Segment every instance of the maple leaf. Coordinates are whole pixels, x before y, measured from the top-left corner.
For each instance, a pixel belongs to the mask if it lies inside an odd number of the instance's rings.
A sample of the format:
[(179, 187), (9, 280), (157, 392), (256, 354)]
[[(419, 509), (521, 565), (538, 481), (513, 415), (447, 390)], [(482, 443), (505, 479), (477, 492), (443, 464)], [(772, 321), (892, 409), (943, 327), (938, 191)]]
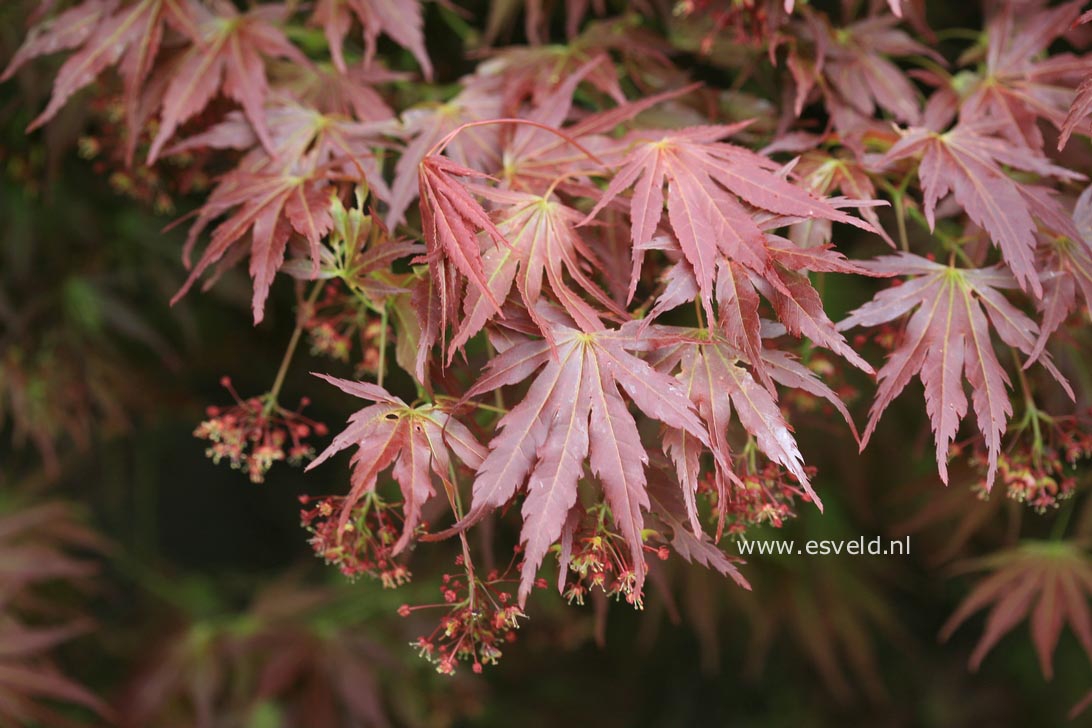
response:
[(663, 212), (665, 183), (667, 187), (667, 215), (682, 251), (693, 270), (707, 315), (713, 320), (713, 286), (718, 260), (728, 259), (762, 275), (770, 266), (763, 233), (744, 204), (777, 214), (805, 218), (824, 218), (866, 227), (866, 223), (849, 216), (777, 175), (778, 164), (753, 152), (719, 140), (744, 128), (748, 122), (727, 126), (708, 126), (662, 131), (641, 130), (630, 133), (619, 147), (624, 159), (599, 201), (585, 219), (586, 223), (627, 188), (635, 187), (630, 203), (631, 236), (634, 247), (634, 268), (628, 297), (634, 296), (643, 247), (654, 237)]
[(660, 467), (651, 467), (649, 471), (648, 492), (652, 508), (650, 512), (671, 531), (671, 548), (688, 563), (697, 563), (730, 578), (743, 589), (750, 591), (751, 585), (738, 569), (735, 563), (744, 563), (739, 557), (729, 557), (705, 534), (687, 527), (686, 522), (690, 517), (676, 482), (669, 476), (667, 471)]
[(53, 118), (74, 94), (91, 83), (108, 67), (118, 65), (124, 84), (124, 93), (130, 121), (134, 119), (141, 86), (147, 78), (158, 55), (165, 28), (169, 26), (193, 39), (197, 36), (196, 18), (201, 8), (190, 0), (144, 0), (119, 6), (118, 0), (92, 0), (76, 5), (30, 33), (1, 76), (0, 81), (6, 80), (26, 62), (36, 57), (77, 47), (81, 48), (64, 62), (55, 79), (52, 96), (45, 110), (31, 122), (28, 131), (34, 130)]
[(340, 112), (322, 112), (285, 94), (276, 94), (265, 107), (268, 148), (256, 149), (260, 141), (253, 126), (242, 112), (230, 111), (221, 122), (212, 125), (202, 132), (178, 142), (166, 149), (165, 154), (170, 155), (205, 148), (246, 150), (250, 152), (238, 166), (296, 166), (327, 167), (350, 166), (368, 181), (370, 187), (379, 198), (386, 199), (390, 194), (376, 163), (373, 148), (383, 146), (381, 135), (390, 133), (395, 123), (388, 118), (362, 122)]
[(354, 15), (363, 26), (365, 46), (364, 66), (370, 66), (376, 54), (377, 39), (382, 32), (412, 53), (417, 60), (427, 81), (432, 81), (433, 69), (425, 47), (421, 4), (416, 0), (410, 2), (391, 0), (317, 0), (311, 19), (314, 24), (322, 26), (336, 67), (344, 72), (346, 68), (343, 51), (344, 39), (349, 30)]
[(380, 473), (393, 466), (392, 474), (403, 495), (404, 530), (393, 548), (398, 554), (409, 544), (420, 521), (421, 508), (434, 494), (432, 476), (448, 482), (452, 462), (449, 450), (462, 462), (475, 469), (480, 467), (486, 452), (466, 426), (432, 404), (413, 407), (374, 384), (344, 380), (321, 374), (315, 374), (348, 394), (376, 403), (349, 416), (349, 424), (307, 468), (312, 469), (333, 455), (351, 446), (358, 447), (351, 461), (353, 466), (352, 487), (343, 504), (339, 522), (339, 531), (348, 521), (353, 507), (365, 494), (374, 490)]
[[(1074, 98), (1060, 128), (1060, 134), (1057, 147), (1058, 151), (1062, 150), (1067, 143), (1069, 138), (1079, 122), (1092, 112), (1092, 75), (1086, 75), (1081, 81)], [(1084, 24), (1092, 22), (1092, 11), (1087, 11), (1073, 22), (1073, 26)]]
[(798, 85), (796, 113), (800, 113), (809, 91), (819, 78), (825, 80), (826, 102), (836, 120), (843, 118), (843, 110), (852, 110), (858, 118), (871, 118), (878, 107), (889, 113), (897, 120), (912, 124), (918, 123), (921, 114), (918, 92), (906, 74), (885, 56), (923, 56), (943, 65), (946, 61), (931, 48), (915, 41), (896, 27), (900, 19), (889, 15), (869, 17), (844, 27), (834, 28), (818, 14), (808, 14), (806, 27), (814, 45), (814, 59), (802, 62), (798, 57), (790, 66)]
[[(793, 170), (799, 176), (801, 183), (809, 187), (816, 195), (827, 196), (837, 190), (851, 200), (862, 201), (876, 200), (876, 190), (864, 166), (849, 155), (840, 154), (836, 155), (816, 150), (802, 155)], [(789, 237), (801, 247), (809, 248), (829, 242), (831, 237), (831, 221), (813, 219), (793, 226)], [(872, 207), (859, 207), (859, 215), (893, 248), (897, 247), (883, 228), (876, 212)]]
[(357, 65), (342, 72), (330, 64), (318, 62), (302, 66), (284, 60), (269, 62), (270, 73), (278, 82), (277, 90), (283, 90), (283, 95), (296, 99), (302, 104), (324, 113), (352, 118), (360, 122), (394, 120), (394, 112), (376, 86), (383, 84), (407, 80), (407, 74), (389, 71), (377, 66), (367, 69)]
[(111, 709), (89, 689), (65, 676), (47, 660), (49, 650), (75, 636), (87, 631), (87, 623), (77, 622), (68, 625), (40, 628), (26, 627), (7, 615), (0, 626), (0, 717), (13, 725), (32, 719), (36, 725), (66, 725), (54, 710), (41, 701), (58, 701), (87, 708), (104, 717), (111, 717)]
[[(811, 285), (805, 271), (850, 273), (860, 275), (876, 275), (847, 260), (828, 246), (798, 248), (791, 241), (771, 234), (766, 236), (769, 263), (763, 274), (755, 273), (743, 265), (721, 259), (717, 265), (715, 294), (717, 306), (716, 330), (753, 368), (760, 380), (772, 392), (773, 382), (766, 370), (761, 340), (762, 322), (759, 314), (760, 296), (767, 298), (786, 331), (796, 336), (806, 336), (816, 344), (831, 349), (865, 372), (872, 373), (872, 368), (850, 347), (823, 310), (821, 298)], [(663, 277), (665, 289), (645, 320), (646, 324), (663, 312), (693, 300), (699, 295), (699, 288), (691, 266), (686, 260), (681, 260), (669, 269)], [(654, 246), (672, 251), (674, 242), (658, 237)], [(783, 221), (763, 221), (762, 226), (779, 226)]]
[(1082, 80), (1078, 87), (1070, 108), (1062, 124), (1057, 148), (1059, 152), (1064, 148), (1077, 125), (1092, 112), (1092, 75)]
[(1067, 622), (1087, 655), (1092, 659), (1092, 615), (1087, 602), (1092, 595), (1092, 565), (1084, 548), (1073, 542), (1051, 541), (1032, 541), (964, 564), (966, 570), (994, 572), (979, 582), (951, 616), (941, 630), (941, 638), (946, 640), (973, 614), (993, 603), (982, 637), (970, 657), (970, 669), (977, 670), (986, 654), (1023, 619), (1029, 615), (1032, 636), (1043, 675), (1049, 680), (1053, 674), (1053, 655), (1063, 627)]
[[(990, 324), (1004, 343), (1029, 355), (1033, 351), (1038, 328), (1035, 323), (1003, 296), (999, 289), (1014, 288), (1014, 279), (1001, 268), (963, 269), (942, 265), (906, 252), (860, 264), (874, 271), (918, 276), (879, 293), (838, 325), (840, 331), (857, 326), (874, 326), (894, 320), (916, 308), (906, 325), (901, 342), (878, 373), (879, 385), (862, 440), (862, 448), (866, 445), (885, 409), (916, 374), (924, 386), (927, 411), (935, 438), (937, 464), (942, 481), (948, 483), (947, 462), (949, 448), (968, 409), (963, 379), (970, 385), (976, 421), (986, 443), (988, 455), (987, 490), (994, 481), (1001, 442), (1012, 408), (1008, 395), (1009, 377), (997, 359), (990, 336)], [(1071, 389), (1046, 354), (1040, 360), (1072, 397)]]
[[(750, 363), (748, 356), (717, 331), (654, 326), (641, 336), (654, 348), (654, 367), (668, 375), (679, 369), (675, 377), (705, 423), (713, 450), (722, 456), (717, 466), (729, 461), (728, 431), (734, 406), (735, 417), (746, 432), (753, 436), (759, 451), (790, 472), (822, 511), (822, 502), (812, 488), (804, 469), (804, 461), (790, 427), (777, 404), (776, 391), (762, 387), (744, 365)], [(762, 348), (760, 364), (751, 366), (779, 383), (823, 398), (830, 402), (845, 419), (856, 437), (856, 430), (848, 411), (840, 398), (811, 371), (784, 352)], [(675, 463), (683, 486), (684, 504), (694, 532), (699, 533), (695, 495), (697, 490), (699, 461), (702, 450), (700, 443), (684, 430), (672, 429), (664, 439), (664, 448)]]
[[(395, 167), (386, 220), (387, 226), (392, 230), (403, 221), (405, 213), (419, 192), (419, 172), (421, 163), (439, 143), (456, 129), (472, 122), (502, 117), (499, 79), (476, 75), (463, 80), (463, 88), (455, 97), (445, 103), (412, 108), (401, 114), (401, 136), (413, 138), (401, 152)], [(498, 126), (478, 126), (464, 128), (447, 142), (444, 154), (459, 164), (480, 171), (485, 171), (487, 167), (496, 167), (495, 161), (498, 147)]]
[(1079, 308), (1078, 295), (1084, 299), (1084, 310), (1087, 314), (1092, 304), (1092, 185), (1083, 191), (1075, 204), (1072, 216), (1072, 225), (1066, 226), (1059, 220), (1055, 225), (1059, 234), (1049, 237), (1042, 246), (1041, 273), (1043, 279), (1044, 295), (1037, 303), (1042, 316), (1038, 341), (1028, 360), (1026, 366), (1034, 362), (1043, 352), (1050, 337), (1065, 321), (1070, 314)]
[(616, 523), (630, 547), (638, 593), (646, 573), (642, 548), (643, 510), (649, 509), (645, 470), (648, 459), (634, 419), (619, 391), (620, 386), (646, 416), (689, 434), (708, 447), (709, 441), (702, 423), (675, 379), (659, 372), (625, 349), (634, 345), (631, 337), (619, 331), (584, 332), (556, 322), (549, 340), (534, 340), (516, 344), (492, 360), (482, 378), (466, 394), (470, 398), (519, 382), (541, 368), (522, 401), (503, 416), (474, 481), (472, 506), (459, 527), (467, 526), (507, 502), (521, 490), (525, 491), (521, 540), (525, 547), (519, 596), (525, 601), (546, 552), (560, 537), (567, 515), (577, 499), (577, 485), (583, 473), (585, 460), (600, 483)]
[[(497, 229), (507, 244), (494, 244), (482, 255), (483, 267), (492, 300), (504, 304), (514, 283), (533, 319), (546, 277), (556, 299), (582, 328), (593, 331), (602, 327), (596, 312), (563, 280), (563, 271), (567, 271), (580, 290), (588, 292), (607, 308), (617, 310), (616, 306), (583, 271), (580, 263), (596, 261), (575, 227), (583, 216), (551, 195), (546, 196), (474, 186), (473, 190), (484, 197), (507, 206), (496, 210)], [(496, 312), (490, 300), (474, 287), (468, 291), (463, 304), (465, 316), (451, 342), (448, 359), (488, 322)], [(544, 334), (549, 335), (549, 325), (540, 324)]]
[(274, 277), (284, 260), (289, 238), (295, 232), (305, 236), (312, 249), (315, 265), (319, 265), (319, 244), (332, 225), (328, 209), (333, 190), (322, 176), (295, 174), (293, 170), (246, 169), (241, 167), (225, 176), (200, 212), (197, 222), (191, 228), (186, 247), (188, 251), (209, 221), (232, 208), (239, 208), (232, 216), (215, 228), (209, 243), (184, 284), (172, 299), (172, 304), (181, 299), (208, 267), (223, 260), (230, 264), (238, 260), (238, 254), (225, 257), (250, 229), (251, 235), (249, 272), (253, 280), (252, 308), (255, 325), (264, 319), (264, 304)]
[[(337, 194), (336, 180), (364, 179), (379, 198), (389, 195), (370, 148), (387, 123), (363, 124), (334, 115), (326, 115), (290, 102), (271, 108), (268, 140), (274, 151), (271, 157), (264, 147), (252, 149), (233, 170), (224, 175), (199, 211), (189, 231), (183, 254), (188, 257), (199, 235), (214, 219), (232, 213), (213, 230), (209, 243), (173, 301), (179, 300), (209, 267), (222, 261), (233, 264), (242, 253), (239, 243), (250, 232), (250, 274), (254, 281), (252, 305), (255, 324), (264, 318), (264, 304), (274, 277), (283, 262), (290, 237), (294, 232), (304, 237), (309, 245), (315, 273), (321, 265), (320, 242), (333, 226), (330, 211), (331, 197)], [(201, 147), (248, 148), (255, 143), (255, 131), (237, 112), (212, 128), (169, 149), (173, 153)]]
[(86, 619), (50, 626), (24, 624), (23, 610), (34, 610), (35, 621), (55, 611), (62, 603), (51, 604), (48, 593), (36, 589), (48, 582), (62, 579), (75, 587), (98, 571), (95, 563), (76, 555), (74, 550), (102, 552), (106, 547), (102, 539), (82, 525), (69, 506), (53, 501), (0, 514), (0, 594), (4, 604), (4, 613), (0, 620), (0, 722), (6, 725), (71, 725), (49, 702), (67, 703), (90, 709), (107, 719), (111, 718), (109, 707), (89, 690), (61, 673), (50, 658), (50, 651), (57, 645), (87, 631), (91, 625)]
[(263, 111), (268, 91), (264, 57), (280, 57), (305, 66), (309, 61), (285, 36), (275, 24), (287, 16), (287, 8), (277, 5), (263, 5), (241, 14), (227, 2), (216, 2), (212, 13), (202, 7), (196, 15), (197, 39), (167, 70), (169, 78), (162, 101), (159, 128), (149, 148), (148, 163), (152, 164), (180, 125), (206, 108), (219, 91), (239, 104), (266, 150), (274, 149)]
[[(507, 47), (489, 51), (480, 71), (503, 79), (504, 109), (518, 109), (526, 100), (536, 107), (543, 107), (549, 97), (583, 67), (590, 65), (595, 68), (586, 76), (590, 86), (621, 105), (626, 101), (618, 66), (622, 67), (624, 75), (641, 87), (645, 75), (669, 74), (672, 70), (670, 59), (671, 47), (663, 39), (624, 19), (592, 23), (578, 36), (563, 44)], [(654, 89), (642, 88), (646, 92)]]
[(1059, 53), (1043, 58), (1043, 52), (1070, 27), (1080, 11), (1081, 2), (1069, 2), (1056, 7), (1019, 10), (1008, 4), (1001, 4), (987, 23), (985, 43), (985, 62), (981, 74), (965, 70), (955, 78), (962, 98), (959, 112), (961, 120), (971, 123), (985, 119), (996, 123), (1002, 135), (1012, 143), (1041, 151), (1044, 142), (1038, 119), (1048, 119), (1056, 128), (1064, 128), (1066, 108), (1071, 97), (1073, 84), (1088, 71), (1089, 61), (1067, 53)]
[[(494, 310), (500, 313), (500, 304), (490, 289), (477, 239), (478, 232), (482, 231), (500, 246), (511, 247), (487, 213), (462, 184), (453, 177), (483, 178), (487, 175), (462, 166), (442, 156), (432, 155), (425, 158), (420, 165), (419, 177), (422, 225), (430, 262), (436, 262), (442, 258), (450, 261), (456, 270), (473, 284)], [(443, 286), (440, 290), (445, 311), (452, 292)]]
[(1000, 166), (1007, 165), (1017, 169), (1062, 179), (1080, 179), (1081, 175), (1056, 166), (1037, 154), (990, 135), (999, 128), (997, 122), (960, 123), (944, 134), (934, 130), (942, 124), (939, 114), (928, 127), (912, 127), (887, 153), (880, 164), (921, 154), (918, 172), (924, 196), (923, 210), (931, 229), (935, 228), (935, 211), (938, 202), (950, 192), (972, 221), (987, 232), (1023, 289), (1030, 289), (1038, 297), (1042, 297), (1042, 287), (1034, 260), (1036, 227), (1031, 203), (1021, 188)]

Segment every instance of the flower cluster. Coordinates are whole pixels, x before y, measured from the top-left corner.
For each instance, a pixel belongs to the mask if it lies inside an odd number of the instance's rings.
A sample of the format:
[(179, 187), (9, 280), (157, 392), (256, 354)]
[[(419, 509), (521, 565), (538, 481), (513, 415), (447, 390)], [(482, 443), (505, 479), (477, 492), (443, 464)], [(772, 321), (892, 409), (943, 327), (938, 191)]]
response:
[(210, 184), (210, 178), (204, 168), (210, 156), (209, 150), (190, 151), (172, 156), (169, 161), (157, 165), (133, 164), (134, 158), (140, 158), (157, 131), (157, 124), (153, 121), (147, 125), (137, 139), (131, 139), (126, 124), (123, 98), (119, 94), (101, 93), (90, 98), (88, 105), (94, 127), (78, 139), (78, 151), (81, 157), (90, 161), (95, 174), (105, 178), (113, 191), (149, 206), (159, 214), (173, 214), (176, 209), (176, 198), (192, 192), (205, 192)]
[[(585, 520), (576, 528), (572, 541), (572, 551), (568, 563), (568, 581), (563, 593), (568, 602), (583, 605), (585, 596), (594, 588), (598, 588), (608, 596), (623, 599), (629, 604), (639, 609), (643, 608), (643, 594), (638, 585), (638, 579), (630, 551), (623, 536), (611, 530), (609, 524), (613, 523), (609, 509), (604, 503), (589, 507)], [(665, 546), (655, 548), (645, 544), (645, 550), (654, 553), (662, 560), (667, 560), (670, 550)]]
[(235, 405), (226, 408), (211, 406), (206, 409), (207, 418), (194, 431), (195, 437), (211, 442), (205, 453), (217, 464), (226, 459), (234, 469), (244, 470), (252, 482), (261, 483), (274, 462), (286, 460), (296, 466), (314, 456), (314, 448), (305, 442), (311, 435), (324, 436), (327, 431), (325, 425), (302, 415), (302, 411), (309, 403), (308, 398), (302, 398), (297, 410), (288, 410), (278, 405), (275, 398), (269, 395), (251, 397), (244, 400), (238, 395), (227, 376), (220, 380), (235, 400)]
[[(798, 499), (806, 503), (811, 500), (800, 485), (790, 478), (783, 467), (768, 461), (763, 465), (753, 470), (741, 467), (738, 474), (742, 485), (728, 489), (724, 501), (724, 532), (730, 535), (740, 535), (753, 527), (767, 524), (780, 529), (785, 521), (796, 516), (795, 504)], [(699, 485), (699, 494), (706, 494), (714, 504), (714, 512), (721, 512), (717, 506), (718, 490), (713, 475), (709, 474)], [(810, 479), (818, 471), (809, 465), (804, 471)]]
[[(1040, 513), (1059, 506), (1060, 502), (1072, 496), (1076, 488), (1076, 480), (1072, 469), (1078, 461), (1092, 457), (1092, 434), (1073, 417), (1048, 418), (1040, 413), (1035, 415), (1051, 425), (1046, 441), (999, 455), (997, 463), (998, 476), (1009, 498), (1027, 505)], [(987, 454), (981, 442), (976, 442), (971, 455), (971, 463), (982, 475), (973, 488), (984, 495), (987, 491), (985, 474), (988, 468)]]
[[(444, 601), (438, 604), (414, 606), (402, 605), (397, 612), (404, 617), (420, 609), (441, 608), (448, 611), (430, 635), (420, 637), (412, 644), (422, 657), (430, 661), (440, 674), (453, 675), (459, 661), (471, 661), (474, 673), (481, 673), (485, 664), (495, 665), (502, 655), (500, 645), (515, 641), (520, 618), (526, 617), (506, 587), (513, 581), (504, 577), (495, 570), (489, 572), (483, 580), (477, 577), (468, 569), (460, 574), (443, 574), (440, 590)], [(464, 560), (459, 556), (455, 565), (465, 566)], [(538, 586), (545, 587), (544, 581), (539, 580)]]
[(359, 347), (361, 353), (354, 363), (354, 372), (358, 377), (375, 376), (379, 370), (384, 325), (363, 300), (351, 295), (339, 282), (331, 281), (324, 287), (321, 298), (311, 307), (304, 323), (304, 328), (307, 333), (312, 354), (325, 356), (348, 363), (354, 350), (354, 340)]
[(393, 549), (401, 529), (401, 517), (398, 504), (388, 503), (372, 491), (360, 499), (346, 515), (342, 516), (344, 498), (335, 496), (314, 500), (304, 495), (299, 499), (305, 507), (300, 511), (301, 523), (312, 535), (309, 541), (316, 555), (324, 559), (326, 563), (337, 566), (343, 575), (351, 579), (366, 575), (378, 578), (385, 588), (395, 588), (408, 582), (412, 576), (408, 568), (394, 559)]

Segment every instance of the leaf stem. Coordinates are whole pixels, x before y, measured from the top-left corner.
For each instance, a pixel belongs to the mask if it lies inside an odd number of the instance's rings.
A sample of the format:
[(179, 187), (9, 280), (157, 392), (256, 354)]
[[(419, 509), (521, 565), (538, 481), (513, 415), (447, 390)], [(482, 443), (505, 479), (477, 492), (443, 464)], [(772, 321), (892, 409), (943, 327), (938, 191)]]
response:
[(1051, 541), (1062, 541), (1066, 531), (1072, 515), (1075, 501), (1073, 497), (1070, 497), (1061, 508), (1052, 527), (1050, 537)]
[(1025, 407), (1025, 414), (1021, 424), (1021, 428), (1031, 425), (1033, 436), (1033, 444), (1032, 455), (1036, 466), (1040, 468), (1043, 443), (1042, 434), (1040, 426), (1040, 413), (1034, 401), (1026, 375), (1015, 350), (1011, 351), (1022, 393)]
[(316, 300), (326, 281), (318, 280), (315, 284), (303, 305), (297, 310), (296, 323), (272, 386), (266, 396), (265, 413), (269, 414), (276, 408), (278, 397), (282, 388), (290, 365), (300, 340), (307, 313)]
[[(477, 590), (475, 573), (469, 545), (466, 535), (465, 527), (458, 532), (461, 544), (464, 568), (466, 573), (468, 592), (468, 607), (473, 610), (475, 603), (475, 598)], [(454, 463), (448, 463), (449, 478), (442, 478), (446, 494), (457, 521), (463, 520), (463, 511), (460, 494), (456, 485), (457, 480), (454, 468)]]
[(389, 316), (389, 311), (388, 306), (384, 304), (381, 310), (381, 326), (379, 346), (379, 355), (377, 379), (377, 383), (379, 387), (383, 387), (386, 365), (387, 335)]

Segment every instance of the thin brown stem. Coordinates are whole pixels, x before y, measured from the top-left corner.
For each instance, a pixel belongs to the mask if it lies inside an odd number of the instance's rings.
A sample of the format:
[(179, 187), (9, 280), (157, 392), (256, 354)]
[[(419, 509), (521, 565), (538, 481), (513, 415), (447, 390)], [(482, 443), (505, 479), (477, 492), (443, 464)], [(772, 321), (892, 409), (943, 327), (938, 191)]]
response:
[(272, 411), (277, 405), (277, 400), (301, 337), (304, 324), (309, 311), (317, 299), (319, 294), (325, 282), (320, 280), (316, 282), (304, 303), (297, 311), (296, 324), (288, 343), (286, 350), (281, 362), (273, 384), (266, 396), (266, 412)]

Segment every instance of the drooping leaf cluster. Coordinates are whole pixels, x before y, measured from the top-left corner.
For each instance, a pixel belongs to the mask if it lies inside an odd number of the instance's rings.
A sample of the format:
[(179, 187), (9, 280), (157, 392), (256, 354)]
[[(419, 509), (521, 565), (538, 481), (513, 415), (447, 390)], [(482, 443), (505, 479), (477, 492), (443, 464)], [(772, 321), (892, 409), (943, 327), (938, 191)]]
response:
[[(583, 21), (589, 3), (567, 2), (569, 44), (542, 46), (552, 26), (541, 2), (525, 6), (525, 46), (481, 48), (462, 78), (428, 54), (424, 20), (463, 28), (455, 8), (375, 0), (324, 0), (310, 5), (186, 0), (80, 0), (44, 11), (4, 73), (6, 79), (37, 57), (65, 52), (49, 101), (30, 129), (44, 125), (80, 92), (115, 95), (125, 122), (119, 164), (180, 166), (215, 176), (194, 214), (182, 259), (203, 247), (176, 299), (246, 260), (256, 325), (281, 272), (297, 281), (298, 324), (281, 372), (254, 412), (275, 414), (284, 373), (304, 331), (313, 351), (348, 360), (376, 382), (323, 377), (347, 394), (369, 400), (314, 464), (354, 447), (350, 485), (321, 540), (334, 553), (382, 491), (401, 502), (401, 525), (345, 540), (399, 559), (417, 542), (458, 535), (470, 595), (497, 581), (477, 576), (465, 531), (496, 515), (518, 522), (518, 603), (522, 610), (551, 554), (556, 554), (559, 591), (584, 582), (640, 605), (652, 551), (673, 550), (747, 583), (714, 543), (787, 509), (785, 492), (823, 507), (794, 430), (792, 400), (822, 401), (846, 420), (845, 435), (866, 447), (886, 410), (913, 380), (920, 380), (941, 481), (962, 434), (982, 446), (988, 491), (996, 478), (1014, 416), (1020, 436), (1034, 419), (1033, 453), (1042, 454), (1040, 402), (1088, 401), (1070, 370), (1092, 295), (1092, 238), (1086, 161), (1055, 149), (1084, 145), (1092, 58), (1069, 31), (1082, 20), (1080, 3), (986, 2), (980, 43), (938, 45), (921, 2), (847, 3), (842, 18), (794, 2), (689, 1), (661, 14), (654, 3), (634, 3), (634, 15)], [(862, 437), (836, 386), (873, 375), (877, 387)], [(836, 324), (823, 293), (847, 280), (876, 294)], [(739, 91), (757, 63), (775, 84), (763, 106)], [(732, 73), (731, 90), (692, 83), (705, 64)], [(489, 42), (512, 31), (515, 17), (498, 11), (483, 28)], [(405, 51), (384, 66), (379, 36)], [(823, 382), (816, 363), (832, 359), (843, 368)], [(870, 336), (889, 349), (879, 370)], [(1045, 652), (1057, 639), (1052, 625), (1038, 641)], [(870, 244), (879, 257), (850, 260)], [(284, 451), (263, 452), (265, 470)]]

